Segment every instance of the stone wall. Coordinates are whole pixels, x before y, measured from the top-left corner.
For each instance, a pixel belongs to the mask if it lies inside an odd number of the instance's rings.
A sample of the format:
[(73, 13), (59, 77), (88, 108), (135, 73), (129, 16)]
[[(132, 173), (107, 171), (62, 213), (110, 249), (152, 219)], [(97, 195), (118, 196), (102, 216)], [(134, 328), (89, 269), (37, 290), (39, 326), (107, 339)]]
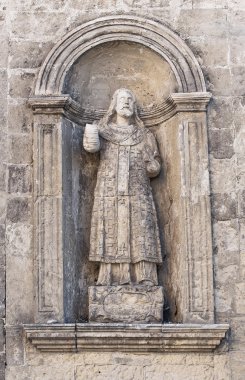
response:
[[(182, 380), (187, 379), (243, 380), (245, 374), (245, 189), (245, 129), (244, 125), (245, 107), (244, 89), (245, 79), (244, 59), (245, 55), (245, 8), (243, 0), (98, 0), (92, 1), (68, 0), (0, 0), (1, 47), (0, 62), (0, 153), (1, 157), (0, 176), (0, 273), (0, 316), (1, 320), (0, 347), (0, 378), (4, 378), (5, 360), (5, 322), (7, 334), (6, 379), (97, 379), (166, 379)], [(23, 346), (21, 324), (33, 322), (34, 308), (33, 245), (32, 148), (32, 113), (27, 104), (28, 97), (33, 91), (36, 77), (41, 64), (54, 44), (68, 31), (88, 20), (112, 13), (130, 12), (134, 14), (156, 17), (179, 34), (195, 54), (203, 70), (208, 90), (214, 95), (208, 111), (213, 239), (215, 294), (215, 314), (217, 323), (229, 322), (231, 329), (228, 344), (213, 354), (121, 354), (117, 353), (52, 354), (36, 352), (26, 341)], [(5, 313), (5, 287), (7, 292)], [(5, 286), (5, 268), (7, 273)]]

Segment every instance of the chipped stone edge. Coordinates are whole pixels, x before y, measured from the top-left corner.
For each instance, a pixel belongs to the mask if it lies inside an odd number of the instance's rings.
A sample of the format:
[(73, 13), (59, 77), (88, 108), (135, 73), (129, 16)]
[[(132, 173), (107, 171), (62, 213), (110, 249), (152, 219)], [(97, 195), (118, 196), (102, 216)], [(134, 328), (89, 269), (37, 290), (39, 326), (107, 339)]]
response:
[(133, 352), (137, 353), (142, 352), (212, 352), (217, 348), (225, 337), (229, 329), (229, 324), (125, 324), (109, 323), (105, 324), (101, 323), (88, 323), (84, 324), (32, 324), (23, 326), (26, 338), (39, 350), (43, 352), (56, 352), (107, 351)]
[[(148, 127), (162, 123), (172, 117), (179, 112), (205, 112), (211, 97), (211, 93), (207, 92), (194, 92), (192, 93), (173, 93), (165, 100), (159, 104), (155, 105), (152, 107), (146, 107), (143, 109), (139, 109), (139, 114), (145, 125)], [(95, 120), (100, 120), (105, 114), (106, 110), (102, 109), (83, 109), (80, 104), (73, 100), (67, 93), (63, 95), (49, 96), (33, 96), (29, 98), (29, 104), (35, 114), (60, 114), (79, 124), (91, 123)]]

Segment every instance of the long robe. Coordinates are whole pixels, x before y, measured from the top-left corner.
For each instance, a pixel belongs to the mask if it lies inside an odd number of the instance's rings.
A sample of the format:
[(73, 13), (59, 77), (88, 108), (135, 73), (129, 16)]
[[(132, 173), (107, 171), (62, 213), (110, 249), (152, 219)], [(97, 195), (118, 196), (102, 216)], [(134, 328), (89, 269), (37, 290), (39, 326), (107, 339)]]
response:
[(94, 202), (92, 214), (89, 260), (107, 263), (137, 263), (141, 261), (156, 263), (162, 263), (159, 235), (156, 212), (151, 189), (149, 176), (154, 176), (159, 173), (160, 167), (158, 160), (156, 172), (152, 174), (147, 172), (147, 162), (152, 162), (158, 157), (158, 149), (154, 135), (147, 129), (132, 125), (126, 128), (118, 127), (114, 124), (102, 126), (99, 131), (100, 141), (100, 163), (97, 175), (97, 182), (94, 194)]

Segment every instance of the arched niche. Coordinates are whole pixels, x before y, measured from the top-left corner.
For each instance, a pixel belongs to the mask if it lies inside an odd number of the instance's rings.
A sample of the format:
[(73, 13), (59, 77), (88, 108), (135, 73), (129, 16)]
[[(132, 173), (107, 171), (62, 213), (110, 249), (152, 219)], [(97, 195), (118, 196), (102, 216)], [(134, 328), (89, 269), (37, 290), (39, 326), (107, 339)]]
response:
[(84, 24), (67, 34), (52, 50), (41, 67), (34, 94), (30, 101), (34, 114), (34, 185), (35, 207), (35, 257), (37, 280), (37, 299), (36, 322), (45, 322), (50, 319), (62, 322), (73, 322), (81, 317), (86, 319), (86, 294), (88, 285), (93, 285), (96, 278), (96, 266), (88, 262), (90, 219), (98, 160), (98, 156), (92, 157), (81, 148), (84, 123), (100, 119), (109, 105), (109, 99), (115, 89), (122, 86), (128, 87), (136, 93), (140, 106), (139, 113), (146, 126), (152, 129), (157, 138), (163, 164), (161, 175), (152, 183), (158, 214), (164, 260), (164, 265), (158, 276), (165, 289), (165, 315), (171, 322), (191, 323), (213, 322), (212, 254), (209, 191), (208, 153), (206, 129), (206, 107), (211, 95), (206, 92), (203, 75), (197, 61), (189, 48), (177, 35), (160, 23), (153, 20), (129, 15), (119, 15), (100, 18)]
[(41, 67), (35, 89), (35, 95), (48, 95), (61, 94), (64, 82), (67, 72), (77, 59), (87, 51), (103, 43), (113, 41), (129, 41), (139, 43), (144, 46), (148, 47), (159, 54), (163, 59), (169, 63), (176, 77), (179, 88), (179, 92), (201, 92), (206, 91), (203, 75), (198, 63), (192, 52), (179, 36), (160, 23), (148, 18), (144, 18), (130, 15), (113, 15), (99, 18), (84, 24), (73, 30), (69, 33), (58, 43), (53, 48)]
[(68, 71), (63, 84), (62, 92), (71, 96), (73, 100), (80, 104), (82, 108), (100, 110), (107, 109), (113, 94), (118, 88), (125, 87), (131, 89), (136, 96), (138, 104), (141, 109), (163, 103), (173, 93), (178, 91), (178, 83), (176, 78), (169, 63), (153, 50), (139, 43), (127, 41), (114, 41), (112, 42), (102, 43), (94, 47), (81, 55)]

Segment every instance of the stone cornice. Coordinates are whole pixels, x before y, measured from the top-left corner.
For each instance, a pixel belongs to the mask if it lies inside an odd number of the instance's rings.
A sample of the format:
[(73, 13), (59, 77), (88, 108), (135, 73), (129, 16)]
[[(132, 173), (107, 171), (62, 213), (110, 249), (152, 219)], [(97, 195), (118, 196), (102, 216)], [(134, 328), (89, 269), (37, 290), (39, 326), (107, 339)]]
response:
[[(139, 115), (147, 127), (159, 124), (164, 122), (173, 116), (178, 112), (204, 112), (211, 97), (211, 93), (196, 93), (180, 93), (172, 94), (165, 100), (162, 103), (147, 107), (143, 109), (139, 109)], [(81, 124), (89, 123), (102, 118), (106, 111), (103, 109), (83, 109), (80, 104), (75, 101), (68, 95), (58, 95), (56, 96), (34, 96), (29, 98), (29, 103), (35, 114), (60, 114), (64, 115), (71, 120)]]
[(38, 349), (45, 352), (68, 352), (91, 351), (112, 351), (135, 352), (209, 352), (215, 350), (219, 345), (229, 328), (228, 324), (209, 324), (205, 325), (193, 324), (151, 324), (145, 325), (135, 324), (107, 324), (89, 323), (87, 324), (57, 324), (25, 325), (24, 329), (27, 339)]
[(206, 111), (206, 108), (211, 98), (211, 93), (207, 92), (192, 92), (190, 93), (175, 93), (170, 95), (170, 97), (175, 105), (176, 107), (177, 112), (199, 112)]

